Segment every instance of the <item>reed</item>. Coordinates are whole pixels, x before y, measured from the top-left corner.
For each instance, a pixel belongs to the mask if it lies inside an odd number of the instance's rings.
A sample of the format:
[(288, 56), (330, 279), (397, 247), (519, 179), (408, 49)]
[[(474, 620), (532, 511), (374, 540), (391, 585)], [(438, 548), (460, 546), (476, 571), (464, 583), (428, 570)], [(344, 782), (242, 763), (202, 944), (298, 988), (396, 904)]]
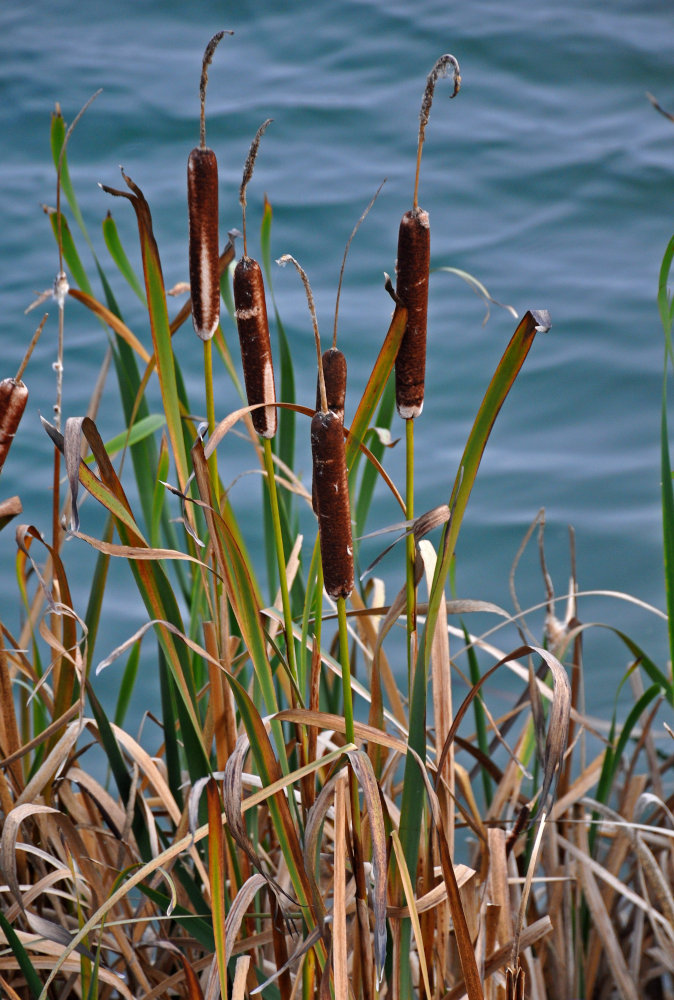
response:
[[(22, 630), (0, 629), (0, 993), (12, 1000), (168, 1000), (263, 995), (271, 1000), (336, 996), (460, 999), (666, 996), (670, 986), (674, 914), (672, 889), (671, 673), (621, 629), (622, 594), (616, 597), (611, 621), (621, 681), (633, 694), (625, 715), (620, 700), (604, 723), (584, 714), (584, 679), (607, 667), (597, 657), (571, 552), (571, 584), (558, 594), (545, 558), (544, 516), (537, 515), (513, 561), (511, 610), (445, 592), (470, 494), (493, 426), (539, 332), (550, 328), (545, 311), (524, 314), (489, 380), (448, 493), (433, 510), (409, 518), (414, 476), (400, 493), (368, 428), (388, 429), (395, 406), (394, 365), (414, 308), (400, 282), (394, 312), (349, 423), (344, 420), (343, 364), (337, 348), (338, 289), (332, 347), (322, 354), (311, 288), (296, 259), (309, 303), (316, 351), (317, 407), (250, 385), (244, 361), (246, 405), (228, 405), (240, 389), (227, 344), (228, 324), (248, 322), (229, 275), (231, 243), (219, 257), (217, 274), (232, 312), (213, 327), (211, 367), (203, 357), (215, 411), (209, 437), (197, 428), (171, 339), (195, 310), (203, 316), (215, 302), (192, 280), (192, 302), (170, 314), (149, 206), (140, 188), (124, 173), (127, 191), (106, 190), (131, 202), (137, 217), (143, 275), (134, 276), (111, 214), (104, 226), (114, 265), (98, 294), (77, 249), (89, 239), (69, 177), (63, 117), (51, 122), (55, 164), (68, 207), (47, 216), (59, 253), (59, 295), (102, 322), (101, 355), (112, 345), (111, 376), (120, 391), (119, 432), (103, 443), (93, 417), (68, 415), (67, 381), (61, 385), (64, 420), (45, 421), (45, 452), (67, 472), (71, 544), (63, 549), (36, 524), (17, 528), (15, 571)], [(354, 573), (351, 511), (366, 523), (373, 481), (399, 505), (416, 576), (394, 570), (394, 583)], [(270, 545), (280, 574), (283, 611), (263, 600), (258, 554), (248, 552), (248, 528), (259, 512), (239, 496), (231, 434), (244, 420), (253, 467), (263, 468), (269, 488)], [(672, 605), (674, 501), (667, 422), (674, 313), (668, 291), (674, 254), (674, 237), (662, 258), (658, 300), (665, 342), (661, 444), (662, 503), (668, 603)], [(146, 619), (135, 632), (119, 621), (115, 648), (101, 648), (110, 560), (123, 560)], [(292, 415), (311, 442), (317, 518), (297, 463), (247, 418), (279, 410)], [(2, 447), (12, 440), (12, 471), (35, 461), (14, 434), (25, 403), (29, 349), (15, 377), (0, 383)], [(522, 609), (517, 596), (522, 551), (538, 544), (541, 607)], [(85, 583), (68, 559), (78, 545), (97, 557), (84, 611), (79, 605)], [(127, 720), (130, 708), (147, 707), (147, 672), (155, 674), (158, 693), (140, 735)], [(128, 293), (145, 301), (146, 317), (134, 330), (123, 319)], [(305, 341), (295, 334), (281, 363), (286, 388)], [(395, 633), (398, 626), (413, 638), (408, 687)], [(272, 367), (268, 330), (264, 346), (248, 346), (250, 367)], [(99, 675), (117, 673), (114, 703), (101, 703)], [(261, 236), (263, 263), (271, 243), (271, 207), (266, 203)], [(0, 502), (0, 529), (20, 511), (20, 498)], [(641, 607), (654, 626), (674, 634), (671, 616)], [(225, 491), (213, 467), (217, 450), (235, 482)], [(156, 374), (162, 412), (150, 412), (145, 390)], [(255, 159), (251, 152), (240, 194), (245, 230), (245, 191)], [(92, 505), (102, 508), (107, 522), (93, 535)], [(47, 494), (42, 518), (49, 525), (55, 500)], [(59, 307), (58, 328), (68, 337), (67, 312)], [(250, 279), (246, 240), (240, 272)], [(266, 295), (253, 278), (258, 312)], [(428, 602), (415, 601), (423, 577)], [(416, 464), (435, 460), (421, 447)]]

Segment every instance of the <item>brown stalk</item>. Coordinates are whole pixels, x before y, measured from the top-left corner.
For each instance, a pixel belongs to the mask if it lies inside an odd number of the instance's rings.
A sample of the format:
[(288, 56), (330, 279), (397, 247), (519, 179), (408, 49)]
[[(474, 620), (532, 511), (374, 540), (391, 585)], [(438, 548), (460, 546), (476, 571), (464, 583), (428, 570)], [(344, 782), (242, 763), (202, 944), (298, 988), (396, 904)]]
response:
[(306, 273), (293, 256), (285, 254), (277, 262), (282, 266), (289, 262), (295, 266), (303, 282), (312, 319), (317, 357), (320, 405), (311, 422), (311, 440), (313, 464), (313, 479), (316, 489), (316, 501), (325, 588), (328, 595), (335, 599), (348, 597), (354, 586), (353, 547), (343, 424), (336, 413), (329, 408), (322, 360), (320, 339), (313, 295)]
[(248, 405), (266, 404), (250, 413), (256, 432), (267, 439), (275, 436), (277, 424), (275, 385), (263, 277), (258, 263), (251, 258), (243, 256), (235, 268), (233, 286), (237, 326), (239, 336)]
[(257, 433), (266, 438), (274, 438), (277, 427), (276, 399), (272, 356), (263, 277), (259, 264), (247, 255), (246, 228), (246, 187), (252, 176), (260, 141), (271, 119), (267, 119), (259, 128), (251, 145), (245, 164), (239, 198), (242, 209), (243, 223), (244, 252), (234, 271), (233, 287), (237, 327), (239, 336), (247, 398), (249, 406), (264, 406), (251, 412), (251, 419)]
[(452, 97), (458, 92), (461, 80), (458, 62), (453, 55), (445, 54), (438, 60), (428, 76), (421, 107), (413, 204), (413, 208), (403, 215), (399, 230), (397, 265), (397, 296), (408, 309), (408, 321), (395, 363), (396, 385), (396, 404), (399, 415), (404, 419), (414, 419), (420, 415), (423, 408), (425, 377), (428, 289), (430, 262), (430, 227), (428, 214), (418, 206), (418, 187), (422, 150), (436, 83), (439, 76), (445, 76), (451, 67), (454, 86)]

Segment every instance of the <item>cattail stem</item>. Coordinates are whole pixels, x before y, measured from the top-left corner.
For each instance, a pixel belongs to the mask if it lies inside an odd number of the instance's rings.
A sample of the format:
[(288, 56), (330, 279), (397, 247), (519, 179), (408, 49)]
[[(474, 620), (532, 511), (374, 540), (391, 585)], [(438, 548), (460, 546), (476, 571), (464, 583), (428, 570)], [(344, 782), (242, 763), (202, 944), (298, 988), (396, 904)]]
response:
[(293, 631), (293, 622), (286, 573), (286, 566), (274, 466), (271, 442), (270, 438), (264, 438), (264, 457), (270, 501), (276, 553), (278, 562), (279, 578), (286, 635), (286, 647), (289, 671), (294, 683), (293, 692), (299, 685), (295, 652), (295, 645)]
[(343, 704), (345, 724), (345, 736), (348, 743), (354, 743), (354, 722), (349, 652), (345, 598), (339, 596), (337, 603), (339, 634), (340, 660), (342, 671)]
[[(209, 435), (213, 433), (215, 426), (215, 411), (213, 385), (212, 346), (212, 339), (203, 341), (204, 355), (204, 370), (205, 390), (208, 430)], [(208, 460), (208, 464), (216, 510), (220, 510), (220, 487), (218, 474), (217, 449), (214, 449)]]
[[(415, 560), (416, 554), (414, 533), (410, 532), (406, 539), (406, 578), (407, 612), (408, 658), (408, 676), (411, 680), (414, 663), (414, 654), (412, 637), (416, 630), (416, 597), (415, 574)], [(414, 518), (414, 420), (408, 419), (406, 423), (406, 519), (411, 522)]]

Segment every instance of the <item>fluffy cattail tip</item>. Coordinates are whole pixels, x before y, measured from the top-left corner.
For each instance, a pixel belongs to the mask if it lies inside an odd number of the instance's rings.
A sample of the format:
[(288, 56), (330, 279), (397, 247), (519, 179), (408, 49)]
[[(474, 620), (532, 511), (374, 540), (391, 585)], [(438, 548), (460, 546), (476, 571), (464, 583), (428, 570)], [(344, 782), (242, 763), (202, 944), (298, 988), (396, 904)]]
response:
[(408, 310), (408, 320), (395, 363), (396, 387), (396, 404), (399, 415), (405, 419), (414, 419), (420, 415), (423, 408), (425, 376), (428, 287), (430, 263), (430, 230), (428, 213), (419, 208), (404, 213), (399, 230), (396, 293)]
[(353, 550), (350, 507), (342, 420), (331, 410), (314, 414), (311, 425), (311, 439), (313, 463), (313, 472), (316, 494), (321, 553), (326, 593), (334, 599), (348, 597), (353, 589), (354, 577)]
[(196, 147), (190, 154), (188, 161), (189, 262), (193, 323), (195, 331), (202, 340), (208, 340), (212, 338), (219, 324), (220, 308), (218, 212), (218, 171), (215, 153), (211, 149)]
[(277, 426), (276, 400), (272, 357), (263, 279), (261, 270), (256, 260), (243, 256), (235, 268), (233, 285), (236, 319), (240, 342), (243, 370), (248, 402), (250, 406), (266, 404), (252, 412), (251, 417), (257, 434), (271, 439), (275, 435)]

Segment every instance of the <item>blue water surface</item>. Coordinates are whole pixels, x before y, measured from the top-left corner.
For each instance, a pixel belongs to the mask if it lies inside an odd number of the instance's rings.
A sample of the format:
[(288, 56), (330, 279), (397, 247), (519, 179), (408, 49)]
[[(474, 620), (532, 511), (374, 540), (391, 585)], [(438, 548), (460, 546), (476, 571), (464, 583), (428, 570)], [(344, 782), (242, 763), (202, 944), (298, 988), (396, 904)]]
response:
[[(546, 509), (548, 566), (558, 592), (565, 593), (569, 571), (568, 524), (575, 529), (580, 590), (624, 591), (661, 609), (664, 604), (659, 493), (659, 432), (663, 346), (655, 300), (660, 259), (674, 228), (674, 125), (652, 110), (646, 90), (674, 109), (671, 5), (637, 0), (450, 4), (333, 0), (316, 3), (150, 3), (131, 0), (52, 3), (35, 0), (0, 8), (0, 334), (4, 377), (14, 373), (41, 313), (23, 310), (54, 279), (58, 257), (41, 203), (55, 204), (55, 174), (49, 151), (49, 115), (58, 100), (68, 123), (95, 89), (104, 89), (78, 126), (69, 147), (70, 171), (96, 251), (112, 275), (99, 224), (111, 209), (133, 262), (139, 263), (134, 212), (98, 189), (97, 182), (120, 186), (119, 163), (143, 189), (151, 205), (167, 286), (187, 280), (186, 156), (198, 140), (198, 82), (203, 45), (219, 27), (234, 29), (215, 54), (207, 95), (208, 141), (220, 158), (221, 230), (241, 225), (237, 191), (248, 146), (260, 122), (271, 116), (248, 195), (251, 249), (254, 253), (265, 191), (274, 208), (273, 253), (298, 256), (310, 275), (324, 337), (329, 338), (341, 255), (355, 221), (385, 176), (385, 189), (351, 247), (342, 296), (339, 342), (349, 359), (348, 423), (392, 312), (381, 274), (394, 271), (399, 217), (411, 205), (419, 105), (427, 73), (440, 53), (451, 50), (461, 62), (463, 89), (450, 104), (448, 84), (438, 83), (422, 164), (420, 202), (431, 215), (433, 265), (458, 267), (477, 276), (497, 299), (517, 309), (548, 308), (554, 328), (538, 338), (494, 429), (469, 506), (457, 551), (456, 592), (512, 608), (507, 575), (525, 532), (541, 506)], [(485, 327), (483, 306), (463, 282), (438, 270), (430, 283), (427, 405), (416, 427), (418, 512), (448, 500), (461, 452), (485, 387), (516, 324), (511, 315), (495, 306)], [(53, 410), (57, 323), (53, 303), (49, 322), (26, 374), (31, 402), (1, 480), (2, 496), (20, 493), (27, 522), (49, 535), (52, 448), (37, 418)], [(84, 414), (105, 352), (106, 334), (84, 309), (67, 304), (63, 417)], [(295, 273), (275, 274), (275, 297), (294, 347), (298, 401), (310, 404), (315, 390), (315, 355), (304, 293)], [(614, 599), (585, 597), (578, 606), (581, 619), (607, 621), (632, 633), (662, 665), (668, 656), (664, 624), (647, 610)], [(102, 657), (146, 617), (126, 567), (115, 565), (97, 649)], [(590, 708), (598, 713), (610, 705), (629, 658), (623, 646), (609, 638), (591, 643), (586, 661)], [(0, 535), (2, 618), (18, 628), (13, 562), (16, 544), (10, 527)], [(201, 348), (186, 324), (176, 346), (192, 399), (201, 400)], [(85, 611), (92, 556), (71, 540), (64, 553), (80, 615)], [(523, 608), (545, 599), (535, 544), (530, 545), (515, 579)], [(122, 419), (115, 386), (109, 383), (98, 419), (104, 437), (119, 432)], [(126, 321), (150, 344), (141, 306), (113, 274)], [(227, 481), (252, 464), (250, 454), (232, 442), (220, 459)], [(369, 525), (373, 530), (401, 517), (384, 490), (376, 498)], [(259, 504), (259, 485), (248, 476), (234, 487), (233, 502)], [(228, 380), (219, 370), (218, 416), (238, 405)], [(405, 458), (402, 443), (387, 456), (387, 465), (402, 490)], [(104, 521), (91, 501), (83, 505), (83, 531), (95, 535)], [(391, 595), (400, 581), (400, 565), (390, 558), (381, 567)], [(298, 467), (308, 473), (308, 432), (298, 446)], [(114, 690), (114, 667), (96, 683)], [(254, 514), (249, 537), (260, 541)], [(396, 417), (393, 437), (405, 436)]]

